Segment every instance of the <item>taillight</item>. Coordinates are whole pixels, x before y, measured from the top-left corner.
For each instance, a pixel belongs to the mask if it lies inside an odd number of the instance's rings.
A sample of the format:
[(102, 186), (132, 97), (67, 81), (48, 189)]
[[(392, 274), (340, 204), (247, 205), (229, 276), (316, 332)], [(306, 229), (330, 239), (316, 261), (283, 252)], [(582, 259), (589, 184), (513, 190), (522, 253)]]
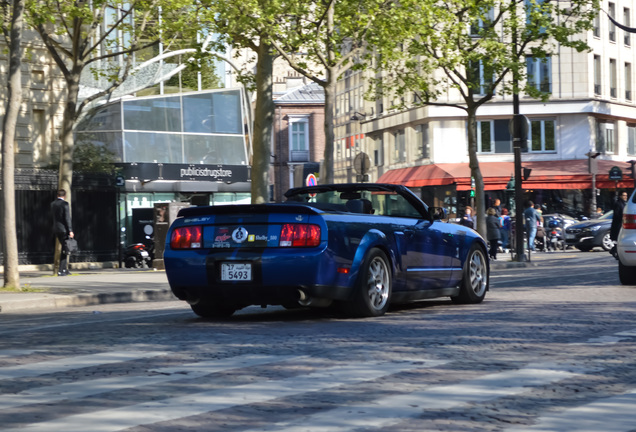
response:
[(170, 241), (170, 247), (173, 249), (183, 249), (202, 248), (202, 226), (187, 226), (185, 227), (180, 227), (173, 230)]
[(623, 218), (622, 227), (624, 229), (636, 229), (636, 214), (623, 214)]
[(278, 244), (282, 247), (314, 247), (320, 244), (321, 229), (318, 225), (308, 224), (284, 224), (281, 228), (280, 243)]

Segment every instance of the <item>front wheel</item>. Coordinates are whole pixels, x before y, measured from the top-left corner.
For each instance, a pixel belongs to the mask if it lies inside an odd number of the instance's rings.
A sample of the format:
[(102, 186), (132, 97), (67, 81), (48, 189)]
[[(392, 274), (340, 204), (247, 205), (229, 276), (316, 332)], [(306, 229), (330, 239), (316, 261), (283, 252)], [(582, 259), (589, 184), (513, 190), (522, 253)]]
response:
[(385, 314), (389, 306), (392, 290), (392, 284), (391, 273), (388, 260), (385, 254), (379, 249), (373, 249), (366, 257), (361, 267), (353, 299), (342, 304), (344, 311), (349, 315), (360, 317), (373, 317)]
[(601, 245), (604, 250), (606, 251), (610, 251), (614, 245), (614, 241), (610, 239), (610, 233), (608, 232), (603, 236)]
[(625, 266), (619, 259), (619, 278), (622, 285), (636, 285), (636, 267), (632, 266)]
[(476, 245), (473, 245), (464, 264), (463, 277), (460, 283), (460, 290), (458, 296), (452, 296), (451, 300), (455, 303), (461, 304), (476, 303), (482, 302), (488, 289), (489, 279), (489, 275), (488, 266), (484, 251)]

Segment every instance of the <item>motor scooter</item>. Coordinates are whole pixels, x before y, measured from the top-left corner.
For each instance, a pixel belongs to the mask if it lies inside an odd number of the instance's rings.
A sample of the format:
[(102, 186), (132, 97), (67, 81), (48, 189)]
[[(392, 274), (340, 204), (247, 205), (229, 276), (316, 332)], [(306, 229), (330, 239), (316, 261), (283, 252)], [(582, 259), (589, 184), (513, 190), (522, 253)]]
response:
[(553, 219), (548, 222), (547, 237), (547, 251), (554, 250), (552, 251), (562, 250), (566, 250), (566, 244), (563, 237), (562, 230), (558, 220)]
[(152, 258), (150, 253), (146, 247), (143, 243), (135, 243), (127, 246), (124, 252), (124, 264), (126, 268), (148, 268), (152, 266)]

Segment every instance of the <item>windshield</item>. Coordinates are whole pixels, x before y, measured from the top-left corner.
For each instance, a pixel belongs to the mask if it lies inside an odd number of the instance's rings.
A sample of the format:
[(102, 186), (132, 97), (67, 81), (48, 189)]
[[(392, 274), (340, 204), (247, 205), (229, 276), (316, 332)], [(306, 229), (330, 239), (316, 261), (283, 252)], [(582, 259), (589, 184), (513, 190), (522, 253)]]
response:
[(612, 219), (613, 215), (613, 211), (610, 211), (602, 215), (599, 219)]
[(302, 203), (307, 204), (325, 211), (340, 211), (397, 217), (422, 218), (422, 214), (408, 201), (401, 195), (395, 192), (387, 191), (350, 190), (342, 191), (327, 190), (314, 193), (300, 193), (290, 196), (286, 202), (295, 204)]

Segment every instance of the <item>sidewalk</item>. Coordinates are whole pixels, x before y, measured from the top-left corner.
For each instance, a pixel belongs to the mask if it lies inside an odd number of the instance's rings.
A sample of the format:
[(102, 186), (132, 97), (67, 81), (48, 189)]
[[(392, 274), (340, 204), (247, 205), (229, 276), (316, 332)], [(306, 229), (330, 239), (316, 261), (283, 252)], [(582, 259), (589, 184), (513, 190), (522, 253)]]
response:
[(174, 300), (164, 271), (151, 269), (125, 269), (109, 268), (71, 269), (72, 275), (63, 277), (52, 276), (52, 270), (34, 270), (27, 268), (23, 271), (21, 267), (20, 276), (20, 283), (25, 291), (19, 292), (0, 291), (0, 313), (74, 306), (85, 306), (114, 303)]
[[(0, 291), (0, 313), (4, 313), (20, 311), (116, 303), (175, 300), (170, 290), (164, 270), (148, 269), (124, 269), (114, 268), (110, 265), (91, 264), (79, 269), (71, 268), (72, 275), (64, 277), (53, 276), (52, 270), (24, 266), (20, 267), (20, 282), (25, 292), (16, 292)], [(572, 252), (539, 253), (531, 254), (531, 262), (512, 262), (510, 254), (499, 254), (499, 260), (491, 262), (491, 270), (536, 266), (546, 261), (566, 258)]]

